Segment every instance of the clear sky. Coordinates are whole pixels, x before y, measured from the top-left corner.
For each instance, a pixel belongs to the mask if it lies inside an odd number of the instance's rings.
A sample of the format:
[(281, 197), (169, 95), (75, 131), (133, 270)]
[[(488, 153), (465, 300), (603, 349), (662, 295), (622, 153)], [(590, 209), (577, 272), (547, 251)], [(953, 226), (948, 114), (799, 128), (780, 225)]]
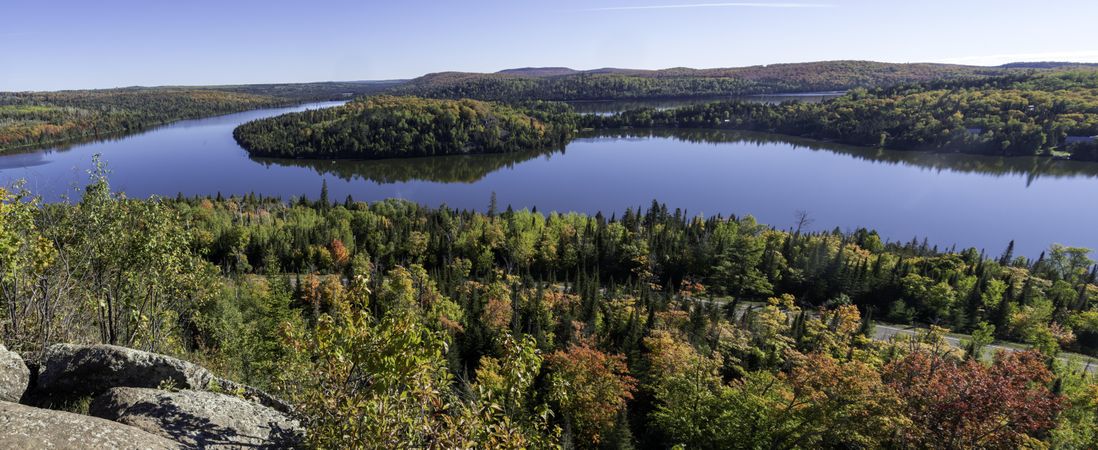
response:
[(0, 90), (44, 90), (178, 84), (190, 85), (409, 78), (440, 70), (487, 71), (529, 66), (664, 68), (681, 66), (703, 68), (840, 59), (858, 59), (897, 62), (946, 62), (990, 65), (1012, 61), (1064, 60), (1098, 62), (1098, 0), (791, 0), (732, 2), (697, 0), (422, 1), (278, 0), (0, 0)]

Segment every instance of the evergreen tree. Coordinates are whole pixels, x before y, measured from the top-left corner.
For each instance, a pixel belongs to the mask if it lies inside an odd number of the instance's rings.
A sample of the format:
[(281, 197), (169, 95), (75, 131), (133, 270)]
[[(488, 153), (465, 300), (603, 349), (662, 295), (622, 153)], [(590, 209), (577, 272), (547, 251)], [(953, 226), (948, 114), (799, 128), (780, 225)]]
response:
[(1012, 262), (1014, 253), (1015, 241), (1011, 240), (1008, 245), (1006, 249), (1000, 257), (998, 261), (999, 265), (1005, 267), (1009, 266)]

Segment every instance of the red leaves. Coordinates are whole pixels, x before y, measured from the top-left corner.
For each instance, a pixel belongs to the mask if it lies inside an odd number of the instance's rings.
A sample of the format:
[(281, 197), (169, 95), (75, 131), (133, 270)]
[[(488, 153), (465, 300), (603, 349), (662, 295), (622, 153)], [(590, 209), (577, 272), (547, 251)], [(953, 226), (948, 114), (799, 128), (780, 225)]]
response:
[(613, 428), (617, 417), (625, 408), (628, 401), (632, 399), (637, 380), (628, 375), (628, 369), (624, 356), (608, 354), (584, 345), (571, 347), (566, 351), (557, 351), (547, 357), (546, 361), (553, 370), (551, 396), (560, 406), (567, 418), (571, 420), (577, 432), (586, 442), (598, 443), (605, 432)]
[(1031, 436), (1035, 436), (1052, 429), (1061, 406), (1060, 400), (1047, 386), (1053, 377), (1040, 354), (1034, 351), (1000, 354), (991, 367), (972, 360), (962, 362), (924, 352), (916, 352), (890, 364), (884, 370), (884, 379), (905, 400), (906, 412), (914, 424), (903, 436), (914, 446), (930, 448), (1015, 448)]

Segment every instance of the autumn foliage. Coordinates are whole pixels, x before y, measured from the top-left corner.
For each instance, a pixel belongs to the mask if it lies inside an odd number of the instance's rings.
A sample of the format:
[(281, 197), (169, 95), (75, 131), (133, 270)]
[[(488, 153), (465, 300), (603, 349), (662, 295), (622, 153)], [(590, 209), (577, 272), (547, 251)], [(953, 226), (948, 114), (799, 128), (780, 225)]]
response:
[(545, 358), (553, 372), (550, 396), (556, 400), (574, 427), (574, 431), (583, 441), (598, 443), (603, 435), (615, 425), (616, 416), (623, 412), (628, 401), (632, 399), (637, 380), (630, 376), (623, 356), (608, 354), (585, 345), (571, 347), (565, 351), (557, 351)]
[(1060, 399), (1047, 387), (1054, 377), (1037, 351), (999, 353), (991, 367), (973, 360), (959, 361), (926, 352), (915, 352), (884, 367), (884, 376), (890, 386), (904, 399), (905, 411), (913, 422), (902, 438), (912, 445), (924, 448), (1018, 448), (1051, 430), (1062, 405)]

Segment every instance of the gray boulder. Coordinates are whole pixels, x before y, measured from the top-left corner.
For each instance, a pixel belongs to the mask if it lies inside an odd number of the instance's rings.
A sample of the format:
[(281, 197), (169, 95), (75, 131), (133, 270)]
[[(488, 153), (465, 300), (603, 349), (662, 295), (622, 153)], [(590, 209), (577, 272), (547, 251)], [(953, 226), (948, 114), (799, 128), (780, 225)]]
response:
[(113, 420), (181, 443), (188, 447), (208, 449), (253, 448), (292, 448), (298, 446), (303, 435), (300, 424), (276, 410), (232, 396), (205, 391), (184, 390), (175, 392), (143, 388), (123, 388), (112, 388), (92, 401), (88, 414), (106, 419)]
[(214, 378), (206, 369), (191, 363), (163, 355), (110, 345), (88, 345), (56, 344), (46, 349), (41, 357), (40, 370), (37, 381), (37, 389), (45, 392), (90, 395), (101, 393), (113, 387), (122, 386), (155, 388), (166, 385), (172, 385), (179, 388), (205, 389)]
[(0, 401), (13, 402), (19, 402), (28, 386), (30, 377), (30, 373), (22, 358), (17, 353), (9, 351), (2, 345), (0, 345)]
[(168, 449), (179, 449), (184, 447), (175, 442), (160, 436), (126, 425), (98, 418), (65, 412), (42, 409), (6, 402), (0, 402), (0, 448), (33, 450), (38, 449), (87, 449), (92, 448), (137, 450)]
[(156, 388), (168, 386), (180, 389), (204, 390), (214, 386), (226, 392), (239, 392), (245, 397), (283, 412), (290, 412), (288, 404), (259, 390), (216, 377), (205, 368), (173, 357), (111, 345), (86, 345), (56, 344), (48, 348), (40, 358), (40, 371), (35, 389), (41, 393), (57, 396), (97, 395), (115, 387), (129, 387)]

